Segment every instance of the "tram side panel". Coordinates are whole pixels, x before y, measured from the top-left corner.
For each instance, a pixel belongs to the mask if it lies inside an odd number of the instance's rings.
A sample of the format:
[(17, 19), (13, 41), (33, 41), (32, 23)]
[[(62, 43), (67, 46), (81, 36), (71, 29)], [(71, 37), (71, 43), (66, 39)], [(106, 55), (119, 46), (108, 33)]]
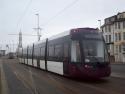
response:
[[(64, 37), (52, 40), (49, 40), (47, 46), (47, 70), (61, 75), (67, 75), (65, 76), (69, 75), (69, 69), (70, 55), (71, 57), (70, 52), (71, 54), (70, 50), (71, 50), (70, 44), (71, 40), (69, 36), (66, 36)], [(24, 52), (23, 56), (24, 54), (23, 60), (25, 64), (36, 67), (40, 68), (45, 70), (45, 43), (42, 43), (38, 45), (34, 45), (34, 54), (33, 51), (33, 46), (31, 49), (30, 46), (27, 50), (25, 47), (23, 54)], [(33, 54), (33, 59), (32, 56), (32, 52)]]
[(45, 46), (46, 48), (46, 43), (44, 42), (45, 43), (41, 43), (40, 46), (40, 69), (44, 69), (45, 71), (45, 48), (46, 50)]
[(32, 66), (32, 47), (29, 47), (28, 52), (28, 65)]
[[(69, 55), (69, 41), (67, 37), (69, 36), (66, 37), (58, 38), (59, 39), (50, 40), (48, 43), (48, 50), (47, 55), (48, 53), (47, 58), (47, 70), (52, 72), (57, 73), (61, 75), (64, 75), (66, 72), (67, 74), (69, 73), (65, 71), (68, 71), (68, 63), (70, 62), (68, 62), (69, 60), (68, 61)], [(65, 66), (64, 67), (64, 63), (67, 63)]]

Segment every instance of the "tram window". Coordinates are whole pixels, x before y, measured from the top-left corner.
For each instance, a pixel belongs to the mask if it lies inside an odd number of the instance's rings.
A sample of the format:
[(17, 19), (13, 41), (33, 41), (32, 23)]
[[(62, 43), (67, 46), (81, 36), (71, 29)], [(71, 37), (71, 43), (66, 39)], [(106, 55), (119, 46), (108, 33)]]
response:
[(30, 49), (30, 58), (32, 55), (32, 49)]
[(34, 48), (34, 56), (36, 56), (36, 48)]
[(30, 55), (30, 48), (28, 51), (28, 55)]
[(34, 54), (35, 56), (39, 56), (40, 54), (40, 48), (35, 48), (34, 50)]
[(40, 56), (40, 47), (38, 47), (37, 50), (37, 55)]
[(83, 41), (83, 47), (84, 51), (83, 49), (84, 53), (83, 51), (84, 54), (86, 63), (93, 62), (104, 62), (104, 42), (101, 40), (93, 40), (95, 39), (91, 40), (86, 40), (88, 39), (84, 40)]
[(59, 45), (55, 45), (55, 57), (59, 58), (62, 57), (62, 45), (58, 44)]
[(32, 54), (32, 48), (31, 50), (31, 56)]
[(30, 55), (32, 55), (32, 49), (30, 49), (29, 54)]
[(50, 45), (52, 46), (49, 46), (49, 56), (53, 57), (54, 53), (54, 46)]
[(30, 56), (30, 49), (28, 49), (28, 56)]
[(72, 41), (71, 52), (71, 61), (74, 62), (81, 62), (81, 55), (80, 50), (79, 41)]
[(45, 54), (45, 47), (41, 47), (41, 56), (44, 56)]
[(35, 50), (35, 56), (37, 56), (38, 52), (36, 47)]
[(25, 48), (24, 52), (24, 56), (27, 56), (27, 50)]

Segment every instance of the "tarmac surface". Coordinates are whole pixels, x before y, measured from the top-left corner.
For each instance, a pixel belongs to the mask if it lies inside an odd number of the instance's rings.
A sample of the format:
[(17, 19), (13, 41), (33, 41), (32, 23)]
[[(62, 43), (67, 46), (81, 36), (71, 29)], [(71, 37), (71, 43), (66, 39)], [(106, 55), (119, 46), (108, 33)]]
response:
[[(119, 69), (117, 69), (117, 66), (116, 66), (113, 68), (115, 68), (116, 67), (116, 70), (113, 69), (113, 74), (111, 74), (111, 77), (106, 78), (94, 81), (78, 80), (71, 79), (48, 72), (28, 66), (23, 64), (19, 64), (17, 59), (8, 59), (2, 58), (4, 59), (0, 59), (0, 63), (2, 88), (2, 93), (0, 94), (125, 94), (125, 81), (124, 72), (118, 71), (115, 71)], [(119, 73), (119, 75), (115, 75), (118, 74)], [(121, 72), (121, 75), (120, 73)]]

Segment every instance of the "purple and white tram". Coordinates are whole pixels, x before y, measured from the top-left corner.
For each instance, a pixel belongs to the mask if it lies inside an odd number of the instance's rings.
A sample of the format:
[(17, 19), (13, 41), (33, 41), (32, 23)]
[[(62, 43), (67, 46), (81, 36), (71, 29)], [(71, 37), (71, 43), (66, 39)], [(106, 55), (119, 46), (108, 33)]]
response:
[(33, 66), (38, 68), (56, 73), (61, 75), (78, 78), (97, 78), (106, 77), (110, 76), (111, 71), (109, 58), (103, 36), (101, 33), (99, 33), (98, 29), (90, 28), (77, 28), (75, 29), (71, 29), (71, 30), (52, 37), (39, 42), (21, 49), (19, 52), (19, 58), (20, 62), (28, 65)]

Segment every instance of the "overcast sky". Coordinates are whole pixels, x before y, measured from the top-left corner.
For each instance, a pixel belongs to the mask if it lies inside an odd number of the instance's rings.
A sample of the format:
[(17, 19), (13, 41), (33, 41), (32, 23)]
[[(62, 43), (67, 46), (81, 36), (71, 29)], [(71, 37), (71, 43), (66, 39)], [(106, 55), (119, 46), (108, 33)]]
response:
[[(41, 34), (42, 32), (42, 37), (41, 39), (48, 37), (61, 32), (66, 31), (72, 28), (81, 27), (95, 27), (93, 28), (99, 27), (99, 23), (98, 20), (102, 20), (101, 21), (103, 25), (103, 20), (108, 17), (112, 16), (118, 13), (118, 12), (122, 12), (125, 11), (125, 0), (0, 0), (0, 49), (1, 47), (4, 49), (6, 44), (8, 44), (12, 46), (13, 43), (16, 44), (18, 43), (18, 36), (7, 35), (10, 34), (18, 34), (21, 28), (22, 33), (25, 34), (35, 34), (36, 36), (36, 31), (32, 28), (35, 28), (37, 25), (37, 16), (34, 14), (39, 13), (40, 19), (40, 26), (42, 29)], [(26, 45), (34, 42), (37, 41), (37, 37), (35, 36), (23, 36), (23, 45)]]

